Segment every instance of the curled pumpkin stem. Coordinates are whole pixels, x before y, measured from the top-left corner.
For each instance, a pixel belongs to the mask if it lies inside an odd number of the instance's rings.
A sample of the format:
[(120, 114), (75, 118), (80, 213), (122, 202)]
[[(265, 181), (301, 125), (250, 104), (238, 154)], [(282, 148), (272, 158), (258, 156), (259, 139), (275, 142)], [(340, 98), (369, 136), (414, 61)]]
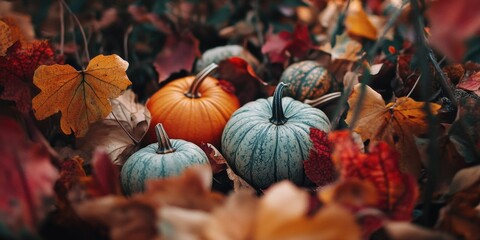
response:
[(285, 124), (288, 120), (284, 115), (282, 103), (282, 97), (284, 88), (289, 85), (282, 82), (280, 82), (277, 86), (275, 90), (273, 95), (272, 106), (272, 117), (270, 118), (270, 122), (276, 125), (281, 125)]
[(158, 143), (158, 147), (156, 151), (156, 153), (161, 154), (166, 154), (171, 153), (176, 151), (177, 150), (173, 147), (171, 142), (168, 136), (161, 123), (158, 123), (155, 127)]
[(185, 93), (185, 96), (192, 98), (198, 98), (202, 96), (199, 92), (199, 90), (200, 86), (204, 79), (205, 79), (214, 71), (218, 68), (218, 64), (212, 63), (209, 65), (201, 71), (196, 75), (194, 80), (187, 93)]

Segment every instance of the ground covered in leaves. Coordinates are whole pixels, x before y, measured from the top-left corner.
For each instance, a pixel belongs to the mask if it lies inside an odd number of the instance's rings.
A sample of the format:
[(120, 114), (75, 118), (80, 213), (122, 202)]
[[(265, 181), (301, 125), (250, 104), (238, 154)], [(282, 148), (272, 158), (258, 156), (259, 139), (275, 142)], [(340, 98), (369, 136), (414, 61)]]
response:
[[(104, 0), (8, 1), (0, 0), (0, 196), (0, 239), (230, 239), (234, 240), (267, 239), (480, 239), (480, 63), (480, 12), (476, 1), (417, 0), (245, 0), (203, 1), (187, 0), (159, 1), (137, 0), (110, 1)], [(218, 64), (218, 70), (211, 75), (218, 80), (215, 86), (238, 99), (239, 106), (271, 95), (288, 68), (304, 63), (315, 64), (327, 74), (320, 88), (312, 87), (308, 91), (322, 90), (322, 95), (302, 101), (323, 111), (330, 120), (329, 131), (311, 128), (307, 140), (312, 146), (302, 164), (309, 186), (298, 186), (284, 178), (265, 189), (254, 189), (230, 167), (219, 145), (203, 141), (199, 146), (208, 158), (210, 165), (190, 167), (178, 176), (152, 179), (146, 182), (144, 192), (127, 195), (122, 187), (120, 173), (123, 165), (132, 154), (153, 142), (147, 135), (156, 123), (146, 105), (152, 95), (177, 79), (197, 74), (212, 63)]]

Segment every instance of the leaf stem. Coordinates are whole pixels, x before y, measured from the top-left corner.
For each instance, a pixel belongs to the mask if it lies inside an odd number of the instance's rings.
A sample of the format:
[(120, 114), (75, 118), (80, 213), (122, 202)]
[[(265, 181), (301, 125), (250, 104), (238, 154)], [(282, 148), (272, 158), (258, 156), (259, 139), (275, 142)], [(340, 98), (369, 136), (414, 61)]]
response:
[(73, 12), (65, 1), (66, 0), (58, 0), (63, 4), (65, 8), (74, 19), (79, 28), (81, 32), (84, 44), (84, 48), (85, 55), (89, 63), (90, 60), (90, 57), (89, 52), (88, 43), (86, 35), (82, 25), (77, 17)]
[(428, 53), (428, 57), (430, 61), (433, 65), (436, 71), (440, 76), (439, 80), (438, 80), (442, 89), (446, 95), (446, 97), (450, 100), (452, 104), (456, 107), (458, 106), (458, 102), (457, 102), (453, 92), (448, 84), (448, 81), (446, 76), (445, 75), (436, 59), (435, 55), (430, 47), (426, 46)]
[(138, 140), (134, 137), (130, 133), (123, 125), (118, 119), (115, 114), (113, 110), (111, 113), (113, 116), (118, 125), (119, 125), (129, 138), (133, 141), (135, 145), (137, 145), (141, 142)]

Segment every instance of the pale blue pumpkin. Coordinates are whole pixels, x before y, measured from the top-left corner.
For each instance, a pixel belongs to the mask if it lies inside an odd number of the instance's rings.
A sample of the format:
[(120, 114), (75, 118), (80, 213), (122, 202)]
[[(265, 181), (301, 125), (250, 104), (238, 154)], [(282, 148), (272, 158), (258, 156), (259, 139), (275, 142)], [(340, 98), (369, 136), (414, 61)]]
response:
[(305, 176), (303, 165), (303, 161), (308, 159), (312, 143), (309, 136), (310, 128), (316, 128), (328, 132), (330, 128), (330, 122), (326, 115), (320, 110), (288, 97), (282, 97), (282, 93), (286, 84), (280, 82), (275, 91), (274, 96), (267, 99), (260, 99), (246, 104), (235, 112), (227, 123), (222, 135), (222, 151), (227, 162), (234, 172), (256, 188), (264, 189), (276, 182), (287, 178), (298, 185), (304, 186), (311, 183)]
[(155, 130), (157, 135), (158, 143), (151, 144), (141, 149), (130, 156), (122, 167), (121, 176), (122, 187), (125, 193), (129, 195), (138, 192), (143, 192), (145, 189), (145, 181), (149, 179), (162, 178), (180, 175), (185, 169), (194, 165), (209, 165), (208, 158), (202, 149), (193, 143), (178, 139), (169, 139), (161, 123), (156, 125)]

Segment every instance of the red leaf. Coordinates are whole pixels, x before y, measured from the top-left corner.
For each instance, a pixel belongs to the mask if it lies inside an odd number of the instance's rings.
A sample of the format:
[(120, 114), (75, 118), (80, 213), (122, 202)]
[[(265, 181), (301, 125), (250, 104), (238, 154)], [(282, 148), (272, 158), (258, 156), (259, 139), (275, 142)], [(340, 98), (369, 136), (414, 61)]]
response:
[(227, 59), (220, 62), (218, 70), (219, 75), (219, 79), (223, 79), (229, 81), (233, 86), (235, 90), (235, 93), (239, 99), (241, 104), (243, 104), (254, 100), (261, 96), (262, 89), (262, 85), (267, 85), (263, 80), (258, 77), (253, 69), (244, 59), (237, 57), (232, 57)]
[(157, 55), (155, 60), (153, 64), (156, 70), (159, 75), (158, 82), (160, 83), (164, 81), (173, 73), (183, 70), (191, 71), (195, 58), (200, 55), (199, 42), (193, 34), (189, 33), (182, 36), (169, 35), (166, 40), (165, 44), (161, 52)]
[(61, 163), (60, 172), (60, 176), (55, 185), (55, 190), (57, 198), (57, 204), (61, 210), (68, 205), (68, 200), (67, 195), (69, 190), (75, 185), (79, 183), (80, 178), (85, 177), (86, 174), (83, 168), (83, 160), (79, 157), (70, 158), (65, 160)]
[(225, 91), (232, 94), (235, 94), (236, 90), (234, 86), (229, 81), (225, 80), (218, 80), (218, 85)]
[(318, 186), (324, 186), (331, 183), (335, 180), (335, 171), (333, 163), (331, 159), (331, 152), (330, 143), (327, 138), (327, 134), (323, 131), (315, 128), (310, 128), (310, 138), (313, 142), (313, 146), (309, 153), (309, 159), (304, 161), (304, 168), (306, 176), (313, 182)]
[(113, 164), (110, 158), (106, 152), (101, 150), (94, 151), (92, 162), (93, 168), (93, 172), (91, 176), (87, 177), (82, 180), (87, 189), (87, 192), (93, 197), (99, 197), (109, 195), (121, 195), (120, 181), (120, 177), (118, 168)]
[(472, 75), (469, 78), (464, 81), (460, 82), (457, 86), (457, 88), (463, 89), (466, 90), (473, 91), (478, 95), (480, 96), (480, 72), (476, 72), (476, 73)]
[(334, 147), (332, 157), (334, 163), (340, 171), (340, 178), (343, 180), (355, 178), (370, 182), (374, 185), (378, 193), (379, 199), (377, 207), (385, 212), (392, 220), (410, 220), (412, 211), (418, 195), (418, 191), (415, 179), (412, 175), (402, 173), (399, 168), (398, 159), (398, 155), (386, 142), (380, 142), (370, 148), (370, 153), (362, 153), (352, 139), (350, 132), (346, 131), (338, 131), (329, 134), (329, 140), (332, 141)]
[(33, 143), (28, 140), (23, 130), (17, 122), (5, 117), (0, 117), (0, 197), (0, 222), (6, 224), (9, 229), (16, 231), (23, 227), (33, 231), (44, 216), (48, 207), (45, 200), (53, 197), (53, 186), (58, 176), (58, 172), (50, 162), (50, 157), (40, 144)]
[(3, 86), (3, 90), (0, 95), (0, 99), (15, 101), (17, 109), (24, 113), (30, 112), (31, 108), (32, 96), (31, 91), (33, 87), (33, 78), (34, 72), (39, 65), (49, 65), (57, 63), (53, 49), (47, 41), (35, 41), (30, 44), (23, 46), (18, 42), (12, 46), (4, 57), (0, 57), (0, 86)]
[(262, 53), (267, 54), (269, 58), (272, 63), (284, 63), (288, 59), (289, 55), (300, 58), (305, 56), (308, 52), (313, 46), (309, 34), (308, 27), (304, 25), (297, 24), (293, 33), (283, 31), (276, 35), (270, 35), (262, 48)]
[(202, 143), (200, 146), (207, 156), (211, 165), (213, 174), (216, 174), (226, 169), (227, 167), (226, 161), (224, 158), (216, 148), (212, 145), (208, 143)]
[(460, 61), (464, 54), (464, 41), (470, 37), (477, 34), (480, 29), (480, 19), (478, 16), (478, 1), (474, 0), (463, 0), (455, 1), (455, 4), (448, 0), (438, 0), (431, 3), (427, 12), (431, 26), (431, 43), (441, 50), (450, 57), (455, 60)]

